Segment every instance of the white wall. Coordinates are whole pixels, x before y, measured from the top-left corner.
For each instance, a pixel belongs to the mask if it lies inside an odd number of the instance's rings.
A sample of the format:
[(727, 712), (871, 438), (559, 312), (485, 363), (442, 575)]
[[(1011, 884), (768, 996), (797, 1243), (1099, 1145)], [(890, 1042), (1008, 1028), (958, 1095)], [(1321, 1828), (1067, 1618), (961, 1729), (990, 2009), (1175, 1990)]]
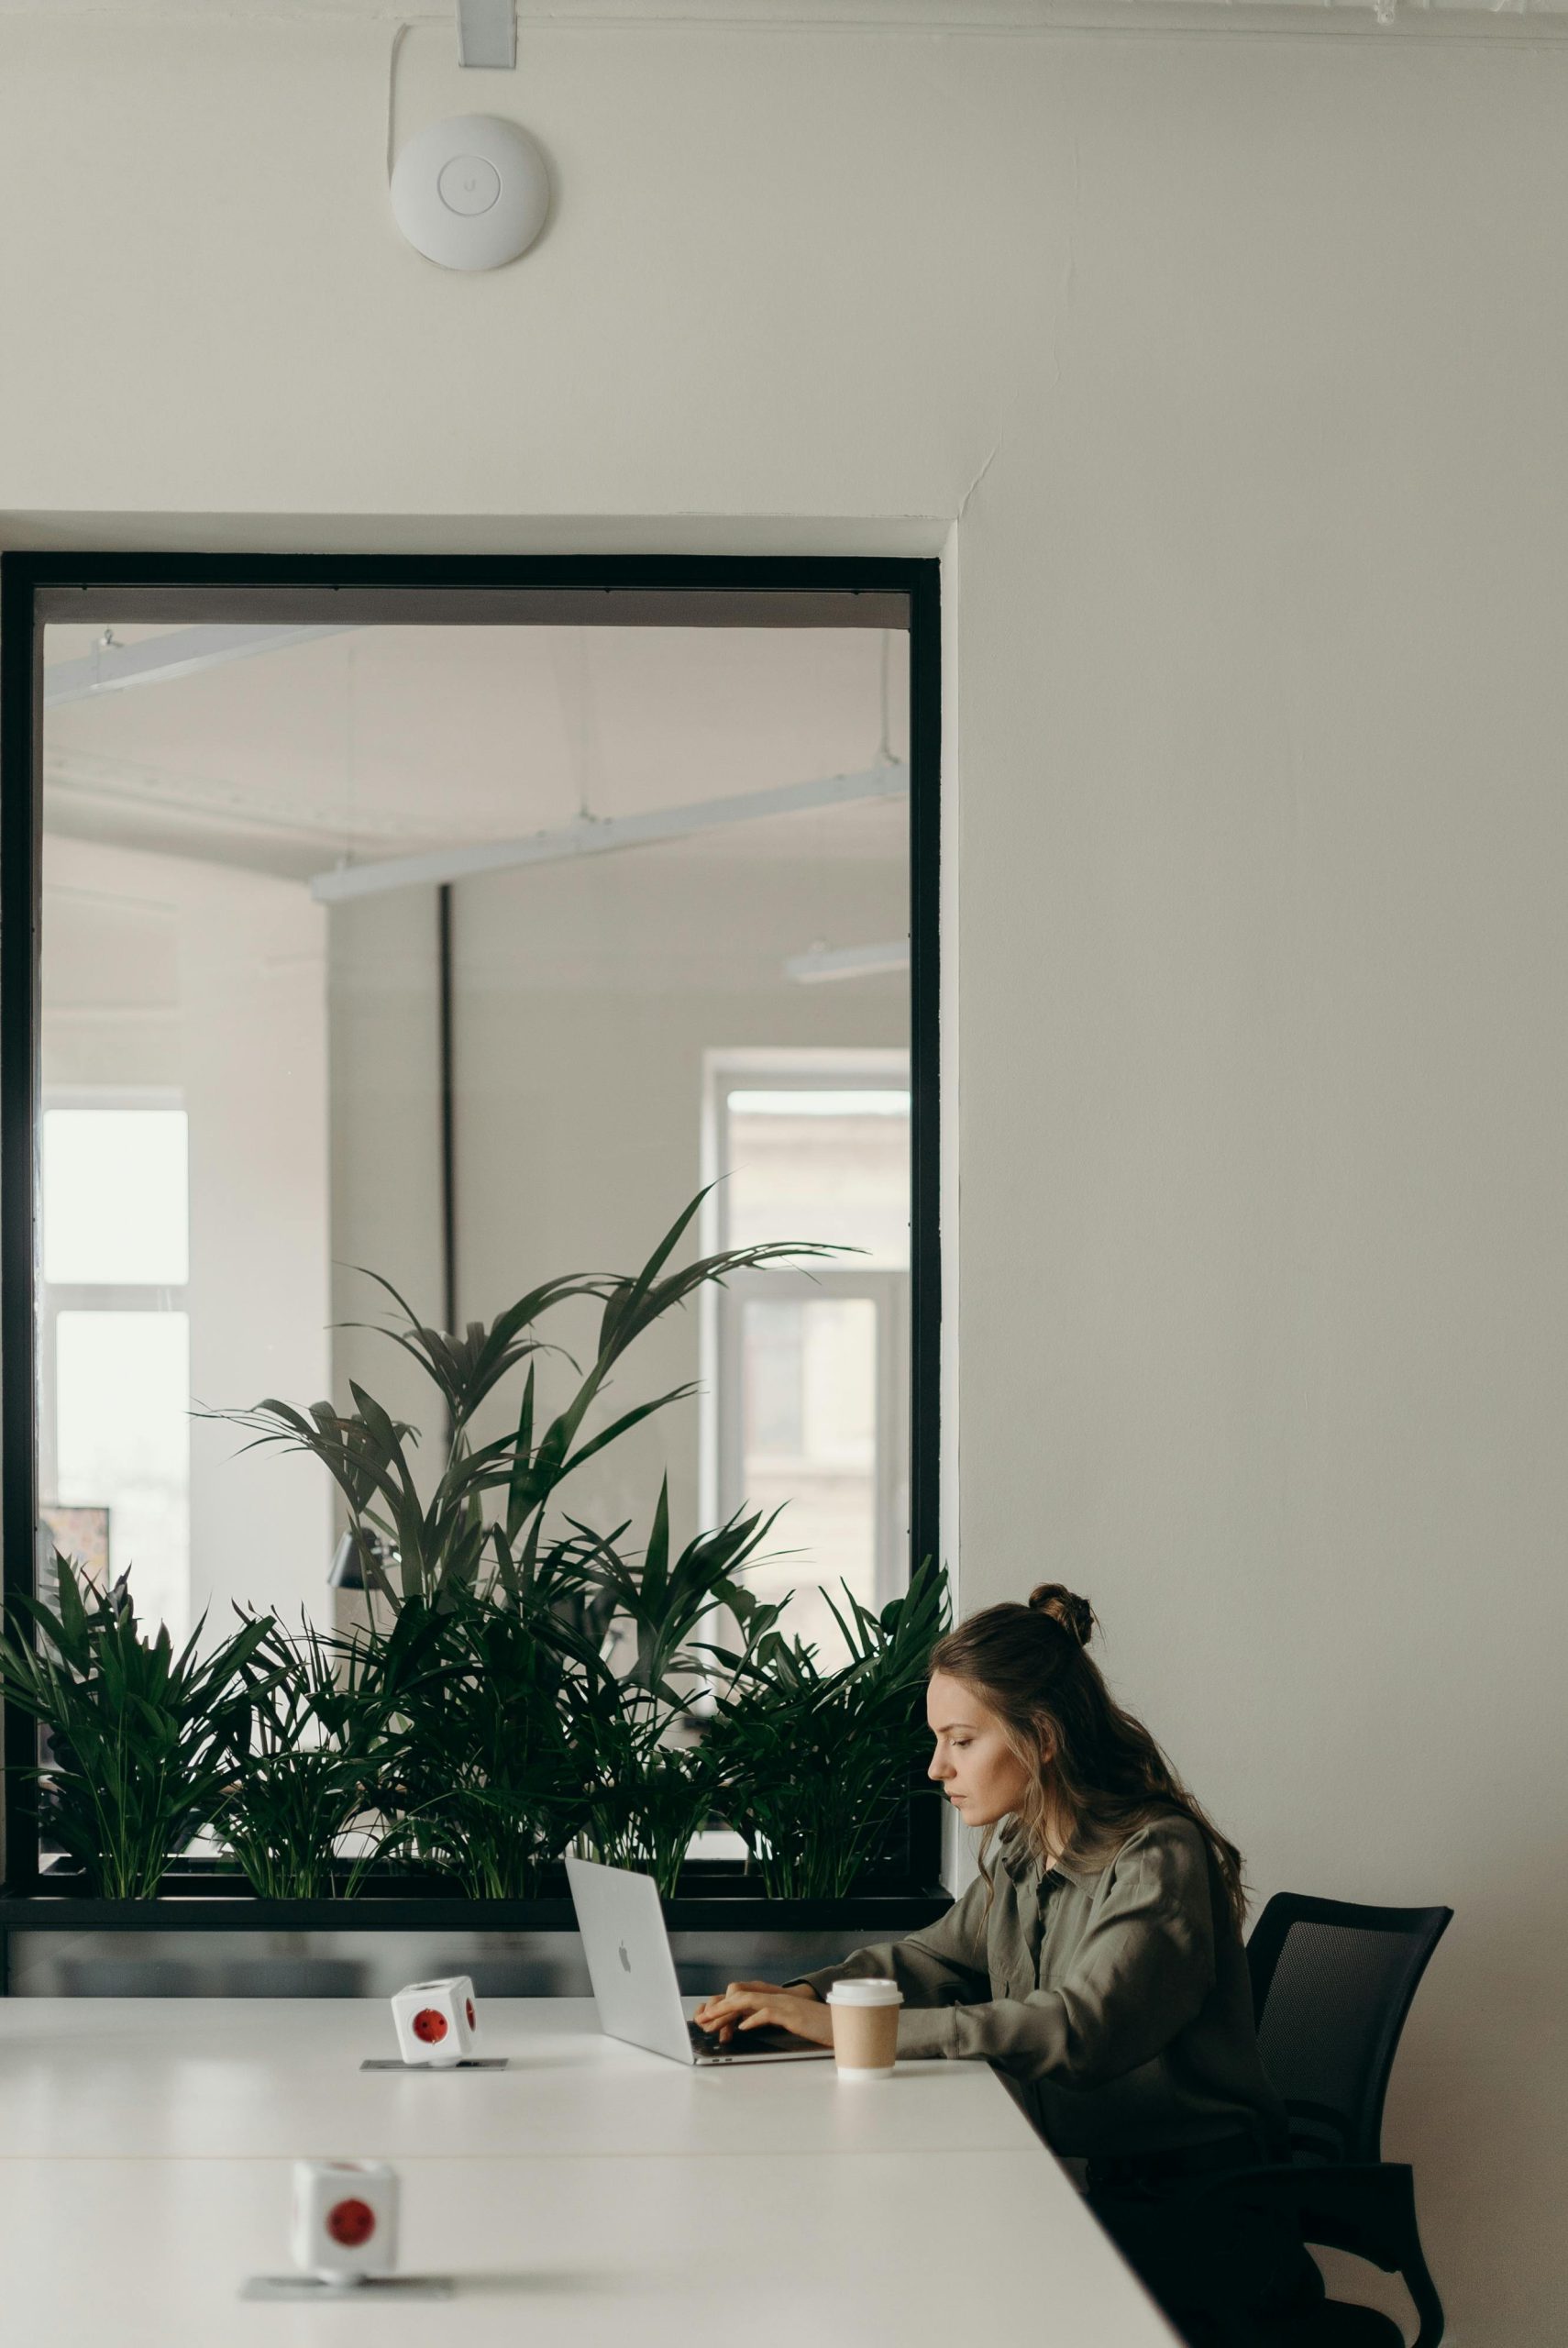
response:
[(1386, 2141), (1416, 2162), (1423, 2221), (1456, 2341), (1531, 2348), (1557, 2328), (1555, 2233), (1568, 2173), (1562, 2038), (1565, 1289), (1562, 860), (1568, 494), (1562, 225), (1568, 209), (1568, 58), (1555, 40), (1471, 18), (1448, 28), (1031, 31), (525, 23), (516, 81), (456, 73), (448, 23), (416, 28), (402, 52), (400, 127), (475, 105), (519, 114), (545, 141), (560, 193), (545, 242), (493, 281), (439, 275), (398, 244), (383, 200), (387, 23), (171, 26), (29, 17), (0, 25), (0, 499), (13, 542), (946, 549), (952, 1056), (962, 1097), (955, 1371), (966, 1602), (1017, 1592), (1047, 1568), (1098, 1601), (1115, 1677), (1248, 1852), (1253, 1883), (1458, 1909), (1408, 2029)]

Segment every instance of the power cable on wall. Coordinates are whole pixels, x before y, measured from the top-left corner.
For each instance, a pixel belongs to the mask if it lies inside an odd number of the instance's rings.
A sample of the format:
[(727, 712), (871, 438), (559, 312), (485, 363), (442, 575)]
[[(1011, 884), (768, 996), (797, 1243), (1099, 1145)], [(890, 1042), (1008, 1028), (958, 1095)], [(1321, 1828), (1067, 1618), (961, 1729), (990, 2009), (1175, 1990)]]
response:
[(386, 147), (385, 162), (387, 181), (390, 188), (395, 161), (395, 98), (397, 64), (400, 51), (406, 36), (413, 28), (409, 21), (403, 21), (397, 26), (392, 35), (389, 54), (386, 102)]

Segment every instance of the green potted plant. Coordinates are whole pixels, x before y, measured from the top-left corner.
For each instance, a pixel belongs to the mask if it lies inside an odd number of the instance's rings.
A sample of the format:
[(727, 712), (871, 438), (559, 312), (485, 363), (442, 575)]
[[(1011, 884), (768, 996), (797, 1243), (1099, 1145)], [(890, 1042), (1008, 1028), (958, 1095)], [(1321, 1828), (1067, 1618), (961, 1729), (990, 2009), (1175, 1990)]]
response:
[[(740, 1270), (843, 1253), (817, 1244), (767, 1243), (705, 1257), (673, 1272), (664, 1268), (700, 1209), (705, 1192), (694, 1197), (637, 1275), (622, 1277), (568, 1276), (539, 1285), (489, 1324), (472, 1323), (459, 1338), (424, 1324), (391, 1283), (371, 1273), (397, 1307), (396, 1319), (378, 1327), (415, 1362), (441, 1396), (448, 1430), (439, 1473), (428, 1500), (421, 1497), (411, 1455), (419, 1436), (356, 1381), (349, 1381), (355, 1409), (344, 1413), (325, 1401), (304, 1410), (272, 1397), (246, 1411), (212, 1413), (251, 1430), (254, 1443), (307, 1453), (327, 1468), (343, 1495), (366, 1586), (390, 1602), (439, 1603), (451, 1589), (488, 1585), (519, 1606), (526, 1604), (546, 1543), (546, 1518), (566, 1479), (638, 1424), (697, 1390), (688, 1383), (635, 1405), (590, 1434), (584, 1427), (612, 1373), (639, 1335), (704, 1286)], [(568, 1402), (539, 1433), (536, 1428), (536, 1362), (547, 1345), (536, 1327), (543, 1315), (569, 1299), (594, 1298), (602, 1307), (595, 1356)], [(484, 1442), (472, 1437), (475, 1416), (508, 1375), (526, 1366), (515, 1430)], [(389, 1548), (398, 1561), (395, 1590), (381, 1560)]]
[[(250, 1698), (243, 1746), (232, 1753), (230, 1772), (218, 1795), (212, 1823), (258, 1897), (292, 1900), (354, 1895), (389, 1836), (381, 1811), (381, 1779), (399, 1744), (398, 1711), (441, 1674), (433, 1642), (411, 1621), (388, 1641), (333, 1637), (304, 1621), (294, 1634), (266, 1619), (261, 1638), (238, 1668)], [(360, 1857), (343, 1874), (340, 1863), (342, 1840), (355, 1824), (370, 1828)]]
[(844, 1898), (880, 1850), (899, 1810), (911, 1797), (928, 1751), (922, 1700), (930, 1653), (950, 1620), (945, 1570), (928, 1559), (916, 1571), (908, 1592), (874, 1613), (845, 1589), (845, 1611), (828, 1600), (849, 1652), (845, 1664), (824, 1671), (814, 1648), (786, 1637), (777, 1625), (782, 1609), (743, 1600), (738, 1612), (745, 1640), (740, 1651), (711, 1650), (729, 1678), (719, 1692), (707, 1749), (722, 1785), (719, 1806), (746, 1843), (772, 1899)]
[(671, 1563), (668, 1478), (661, 1486), (647, 1548), (635, 1567), (605, 1544), (592, 1568), (606, 1600), (629, 1630), (633, 1648), (624, 1672), (602, 1663), (575, 1680), (569, 1693), (580, 1744), (591, 1757), (591, 1778), (585, 1805), (586, 1843), (605, 1863), (643, 1868), (653, 1875), (665, 1897), (672, 1897), (689, 1844), (710, 1813), (718, 1786), (714, 1762), (689, 1710), (695, 1685), (707, 1676), (694, 1634), (718, 1605), (745, 1606), (748, 1596), (735, 1579), (766, 1537), (772, 1521), (753, 1513), (695, 1537)]
[[(568, 1477), (633, 1428), (695, 1389), (677, 1387), (591, 1429), (589, 1415), (626, 1350), (663, 1315), (735, 1270), (841, 1253), (819, 1244), (765, 1243), (666, 1268), (702, 1203), (697, 1195), (635, 1276), (569, 1276), (541, 1284), (496, 1318), (455, 1336), (424, 1324), (395, 1289), (374, 1274), (397, 1311), (381, 1331), (418, 1365), (439, 1395), (448, 1432), (433, 1490), (422, 1496), (413, 1461), (419, 1435), (355, 1381), (350, 1412), (323, 1401), (305, 1411), (275, 1398), (226, 1417), (251, 1431), (254, 1443), (304, 1452), (327, 1467), (343, 1496), (371, 1607), (362, 1691), (375, 1689), (378, 1656), (419, 1623), (433, 1663), (428, 1678), (384, 1712), (380, 1799), (386, 1850), (450, 1873), (471, 1896), (527, 1896), (545, 1864), (574, 1841), (651, 1866), (668, 1886), (712, 1798), (712, 1773), (703, 1755), (673, 1733), (684, 1700), (673, 1681), (695, 1661), (684, 1648), (695, 1623), (722, 1599), (766, 1529), (752, 1516), (698, 1537), (670, 1567), (667, 1492), (640, 1563), (619, 1546), (627, 1526), (604, 1538), (569, 1517), (546, 1524)], [(541, 1318), (570, 1298), (600, 1303), (597, 1349), (565, 1407), (538, 1426), (536, 1373)], [(486, 1441), (474, 1436), (476, 1415), (510, 1375), (524, 1378), (514, 1427)], [(603, 1649), (613, 1615), (625, 1616), (636, 1644), (628, 1673), (612, 1670)]]
[(250, 1668), (269, 1640), (271, 1618), (248, 1622), (204, 1656), (200, 1652), (205, 1617), (176, 1656), (166, 1625), (149, 1640), (139, 1632), (125, 1577), (107, 1593), (80, 1587), (69, 1561), (57, 1554), (58, 1612), (33, 1597), (18, 1600), (35, 1631), (31, 1643), (11, 1632), (0, 1643), (0, 1690), (7, 1702), (48, 1728), (51, 1752), (28, 1773), (41, 1786), (46, 1821), (96, 1896), (117, 1899), (153, 1899), (171, 1861), (215, 1813), (232, 1775), (235, 1753), (248, 1743), (250, 1710), (271, 1691), (271, 1674)]
[(541, 1868), (568, 1846), (584, 1819), (584, 1764), (572, 1735), (568, 1707), (570, 1681), (596, 1659), (599, 1644), (569, 1600), (580, 1596), (583, 1543), (575, 1534), (536, 1555), (534, 1578), (525, 1603), (469, 1583), (448, 1586), (437, 1606), (421, 1610), (430, 1627), (436, 1668), (409, 1689), (398, 1708), (399, 1738), (381, 1782), (381, 1805), (394, 1823), (388, 1845), (451, 1877), (469, 1898), (525, 1898), (538, 1892)]
[[(931, 1645), (946, 1623), (944, 1578), (927, 1564), (907, 1597), (874, 1614), (845, 1593), (846, 1664), (828, 1670), (744, 1584), (774, 1519), (745, 1513), (673, 1549), (667, 1480), (640, 1552), (623, 1524), (605, 1536), (560, 1509), (561, 1487), (579, 1467), (690, 1389), (679, 1387), (594, 1424), (610, 1371), (658, 1318), (731, 1270), (839, 1251), (767, 1244), (667, 1268), (701, 1199), (691, 1202), (636, 1276), (553, 1279), (458, 1337), (424, 1325), (398, 1295), (384, 1334), (419, 1364), (437, 1393), (447, 1431), (424, 1490), (414, 1476), (415, 1432), (355, 1383), (350, 1411), (269, 1401), (232, 1414), (259, 1442), (305, 1452), (326, 1465), (340, 1489), (367, 1587), (369, 1620), (350, 1632), (284, 1628), (262, 1614), (202, 1656), (203, 1625), (177, 1657), (166, 1632), (142, 1638), (124, 1593), (84, 1592), (63, 1563), (58, 1611), (27, 1600), (0, 1648), (0, 1688), (49, 1730), (54, 1752), (38, 1767), (51, 1822), (92, 1891), (118, 1901), (150, 1899), (199, 1826), (210, 1824), (251, 1892), (265, 1901), (352, 1898), (383, 1854), (477, 1901), (536, 1897), (549, 1864), (569, 1847), (646, 1870), (673, 1896), (692, 1835), (716, 1815), (738, 1826), (767, 1894), (781, 1899), (844, 1897), (875, 1859), (924, 1756), (919, 1697)], [(596, 1351), (560, 1411), (536, 1421), (541, 1319), (572, 1298), (600, 1305)], [(516, 1417), (500, 1436), (480, 1437), (478, 1414), (512, 1374), (521, 1379)], [(741, 1628), (734, 1652), (701, 1636), (722, 1607)]]

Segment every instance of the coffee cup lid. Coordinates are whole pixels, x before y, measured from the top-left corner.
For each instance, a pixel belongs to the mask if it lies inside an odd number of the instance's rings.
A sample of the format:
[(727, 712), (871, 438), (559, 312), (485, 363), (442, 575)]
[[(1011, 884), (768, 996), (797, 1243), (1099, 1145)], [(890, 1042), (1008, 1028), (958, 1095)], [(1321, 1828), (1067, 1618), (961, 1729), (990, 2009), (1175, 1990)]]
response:
[(830, 1986), (827, 2002), (849, 2005), (874, 2007), (902, 2004), (902, 1994), (896, 1983), (888, 1978), (854, 1978), (835, 1982)]

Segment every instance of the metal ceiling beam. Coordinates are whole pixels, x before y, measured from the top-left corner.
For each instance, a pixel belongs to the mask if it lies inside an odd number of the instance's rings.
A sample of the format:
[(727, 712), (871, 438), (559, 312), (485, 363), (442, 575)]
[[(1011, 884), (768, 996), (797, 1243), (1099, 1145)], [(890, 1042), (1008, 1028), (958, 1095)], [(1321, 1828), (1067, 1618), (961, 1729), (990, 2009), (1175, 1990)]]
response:
[(568, 825), (521, 838), (341, 867), (317, 875), (310, 885), (317, 902), (335, 903), (410, 886), (441, 884), (481, 873), (598, 854), (693, 836), (729, 825), (854, 802), (904, 797), (909, 788), (908, 764), (891, 763), (856, 773), (614, 818), (579, 817)]
[(784, 974), (797, 982), (812, 983), (907, 971), (910, 966), (910, 946), (907, 938), (880, 944), (835, 949), (815, 948), (785, 960)]
[(170, 681), (261, 653), (354, 631), (335, 626), (201, 626), (175, 631), (127, 646), (113, 641), (111, 631), (84, 657), (47, 666), (44, 672), (44, 703), (49, 710), (130, 688)]

